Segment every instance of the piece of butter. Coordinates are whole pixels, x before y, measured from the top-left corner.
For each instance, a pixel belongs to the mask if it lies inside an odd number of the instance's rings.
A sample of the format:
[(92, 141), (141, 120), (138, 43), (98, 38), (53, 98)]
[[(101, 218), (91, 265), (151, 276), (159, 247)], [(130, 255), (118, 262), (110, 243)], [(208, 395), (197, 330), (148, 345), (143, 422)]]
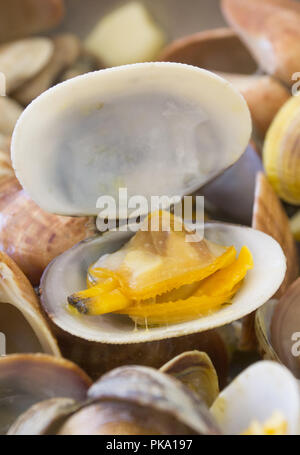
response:
[(137, 2), (130, 2), (107, 15), (99, 22), (86, 39), (85, 45), (88, 50), (99, 57), (104, 65), (109, 66), (115, 66), (133, 63), (149, 61), (155, 59), (165, 42), (165, 36), (163, 32), (154, 22), (143, 5)]

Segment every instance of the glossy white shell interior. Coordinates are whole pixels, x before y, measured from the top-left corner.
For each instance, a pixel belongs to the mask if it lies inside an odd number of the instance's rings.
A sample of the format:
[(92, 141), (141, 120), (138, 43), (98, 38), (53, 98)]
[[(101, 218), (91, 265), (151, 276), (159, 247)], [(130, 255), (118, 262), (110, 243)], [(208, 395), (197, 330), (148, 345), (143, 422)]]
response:
[(288, 425), (288, 434), (299, 434), (300, 403), (299, 384), (292, 374), (286, 368), (275, 362), (267, 361), (261, 361), (251, 366), (242, 373), (225, 389), (221, 393), (212, 406), (211, 410), (221, 429), (225, 434), (232, 435), (240, 434), (246, 430), (254, 420), (263, 423), (271, 417), (276, 411), (281, 413)]
[(15, 129), (12, 142), (12, 158), (17, 177), (33, 200), (41, 207), (50, 212), (67, 215), (98, 215), (97, 200), (102, 195), (112, 196), (118, 203), (118, 188), (127, 188), (129, 197), (138, 195), (149, 196), (181, 196), (193, 192), (238, 160), (246, 148), (251, 132), (251, 121), (249, 111), (245, 101), (235, 88), (223, 79), (205, 70), (184, 64), (160, 62), (128, 65), (86, 74), (67, 81), (48, 90), (31, 103), (20, 117)]
[(233, 303), (210, 315), (194, 320), (180, 324), (146, 329), (142, 328), (135, 328), (134, 323), (126, 316), (109, 314), (102, 316), (75, 316), (66, 309), (67, 296), (86, 287), (87, 268), (102, 255), (118, 250), (133, 234), (129, 232), (111, 232), (93, 240), (88, 240), (80, 243), (57, 258), (50, 264), (44, 273), (41, 284), (43, 307), (57, 326), (72, 334), (85, 339), (106, 343), (121, 344), (142, 342), (174, 337), (204, 331), (227, 324), (244, 316), (255, 310), (269, 299), (276, 292), (284, 278), (286, 267), (286, 260), (281, 248), (275, 240), (262, 232), (249, 228), (219, 223), (207, 223), (205, 227), (205, 237), (214, 242), (224, 245), (234, 245), (238, 252), (243, 245), (248, 246), (252, 253), (254, 261), (254, 268), (249, 271), (240, 290), (233, 299)]

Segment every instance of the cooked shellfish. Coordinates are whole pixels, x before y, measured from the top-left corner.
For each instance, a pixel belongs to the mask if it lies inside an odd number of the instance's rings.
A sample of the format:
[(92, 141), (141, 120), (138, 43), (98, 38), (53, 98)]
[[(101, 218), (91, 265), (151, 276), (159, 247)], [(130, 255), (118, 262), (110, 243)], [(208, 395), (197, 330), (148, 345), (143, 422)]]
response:
[(262, 361), (251, 366), (242, 373), (225, 389), (221, 393), (216, 400), (211, 409), (212, 413), (216, 419), (223, 433), (233, 435), (244, 434), (253, 435), (257, 434), (264, 435), (292, 435), (299, 434), (300, 412), (300, 403), (298, 383), (290, 372), (284, 367), (274, 362), (266, 361)]

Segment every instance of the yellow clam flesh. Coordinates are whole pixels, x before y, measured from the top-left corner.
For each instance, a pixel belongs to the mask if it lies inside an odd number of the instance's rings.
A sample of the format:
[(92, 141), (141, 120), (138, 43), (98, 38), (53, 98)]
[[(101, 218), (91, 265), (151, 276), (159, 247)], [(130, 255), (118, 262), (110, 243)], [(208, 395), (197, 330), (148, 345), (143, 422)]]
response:
[[(93, 277), (89, 289), (74, 294), (68, 297), (68, 302), (81, 313), (91, 315), (114, 313), (127, 314), (139, 325), (159, 325), (179, 323), (211, 313), (230, 301), (240, 288), (248, 270), (253, 268), (253, 259), (250, 251), (246, 246), (242, 246), (238, 259), (234, 247), (230, 246), (226, 247), (210, 242), (196, 234), (185, 225), (180, 217), (175, 217), (164, 210), (150, 214), (143, 222), (135, 236), (121, 249), (114, 254), (106, 255), (90, 268), (88, 278)], [(167, 231), (163, 230), (167, 226), (171, 228)]]

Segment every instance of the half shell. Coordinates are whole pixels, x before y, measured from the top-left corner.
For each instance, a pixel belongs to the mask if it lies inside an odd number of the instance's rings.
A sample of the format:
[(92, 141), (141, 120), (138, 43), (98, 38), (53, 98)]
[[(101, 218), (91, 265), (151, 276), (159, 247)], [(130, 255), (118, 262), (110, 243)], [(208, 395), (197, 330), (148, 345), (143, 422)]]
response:
[(191, 351), (181, 354), (168, 362), (160, 368), (160, 371), (173, 376), (187, 386), (191, 390), (197, 394), (199, 398), (207, 404), (210, 407), (215, 400), (219, 392), (219, 386), (217, 373), (208, 355), (204, 352), (195, 351)]
[[(89, 265), (95, 262), (101, 255), (118, 250), (131, 236), (131, 232), (116, 232), (106, 233), (102, 237), (82, 242), (57, 258), (49, 265), (42, 278), (41, 285), (41, 297), (42, 305), (52, 324), (62, 350), (66, 357), (76, 360), (80, 364), (91, 370), (100, 372), (112, 367), (113, 359), (118, 364), (137, 362), (157, 367), (179, 353), (193, 349), (203, 350), (199, 341), (199, 332), (205, 332), (203, 336), (205, 340), (206, 331), (238, 319), (253, 311), (265, 302), (276, 292), (282, 281), (286, 270), (285, 259), (280, 246), (272, 238), (252, 229), (218, 223), (210, 223), (205, 226), (205, 235), (208, 240), (225, 245), (234, 245), (238, 251), (244, 245), (248, 246), (254, 258), (254, 267), (248, 274), (241, 289), (234, 298), (232, 304), (210, 315), (180, 324), (146, 329), (135, 329), (134, 323), (125, 316), (119, 315), (87, 316), (81, 315), (75, 316), (68, 311), (66, 305), (68, 295), (85, 288), (86, 274)], [(166, 353), (177, 344), (179, 349), (166, 358)], [(189, 335), (194, 334), (194, 338), (188, 344)], [(270, 271), (266, 276), (265, 270)], [(91, 353), (88, 357), (85, 352)]]
[(55, 339), (50, 330), (47, 322), (41, 311), (37, 297), (30, 283), (15, 263), (4, 253), (0, 253), (0, 330), (4, 335), (6, 339), (6, 349), (10, 352), (43, 352), (60, 356), (60, 352)]
[[(76, 77), (60, 84), (44, 93), (28, 106), (15, 128), (12, 143), (12, 158), (17, 177), (33, 200), (45, 210), (63, 215), (98, 215), (97, 200), (101, 195), (112, 196), (118, 204), (119, 200), (118, 188), (125, 187), (128, 191), (128, 199), (134, 195), (144, 195), (148, 200), (148, 211), (150, 206), (150, 195), (179, 195), (190, 194), (231, 165), (239, 158), (245, 149), (251, 133), (251, 120), (245, 101), (229, 83), (207, 71), (195, 67), (173, 63), (144, 63), (103, 70)], [(116, 219), (116, 212), (108, 214)]]
[(284, 367), (274, 362), (266, 361), (262, 361), (251, 366), (237, 377), (219, 396), (211, 408), (212, 413), (216, 419), (221, 429), (225, 434), (238, 435), (246, 431), (255, 420), (262, 424), (266, 421), (271, 418), (274, 413), (279, 411), (287, 424), (287, 434), (292, 435), (299, 434), (300, 412), (300, 403), (298, 383), (290, 372)]
[(0, 398), (1, 402), (0, 413), (0, 434), (4, 433), (17, 417), (31, 406), (39, 401), (55, 397), (62, 397), (71, 398), (75, 400), (84, 400), (86, 397), (87, 390), (91, 383), (87, 375), (74, 364), (68, 361), (41, 354), (23, 354), (21, 355), (11, 355), (0, 358)]
[[(166, 327), (149, 328), (149, 330), (134, 330), (134, 325), (132, 321), (119, 315), (93, 316), (75, 316), (66, 309), (67, 297), (85, 287), (86, 272), (88, 267), (102, 255), (119, 249), (131, 236), (131, 232), (113, 232), (105, 234), (101, 237), (83, 242), (61, 255), (51, 263), (43, 275), (41, 283), (41, 291), (42, 305), (54, 324), (75, 336), (102, 343), (134, 343), (151, 341), (204, 331), (226, 324), (242, 317), (257, 308), (268, 300), (276, 291), (282, 282), (286, 268), (284, 255), (278, 243), (270, 237), (258, 231), (233, 225), (217, 223), (208, 223), (205, 227), (205, 237), (209, 240), (224, 245), (234, 245), (238, 252), (242, 246), (246, 245), (250, 250), (253, 256), (255, 266), (248, 274), (241, 289), (233, 299), (232, 304), (210, 315), (191, 321)], [(269, 272), (266, 277), (265, 270)]]

